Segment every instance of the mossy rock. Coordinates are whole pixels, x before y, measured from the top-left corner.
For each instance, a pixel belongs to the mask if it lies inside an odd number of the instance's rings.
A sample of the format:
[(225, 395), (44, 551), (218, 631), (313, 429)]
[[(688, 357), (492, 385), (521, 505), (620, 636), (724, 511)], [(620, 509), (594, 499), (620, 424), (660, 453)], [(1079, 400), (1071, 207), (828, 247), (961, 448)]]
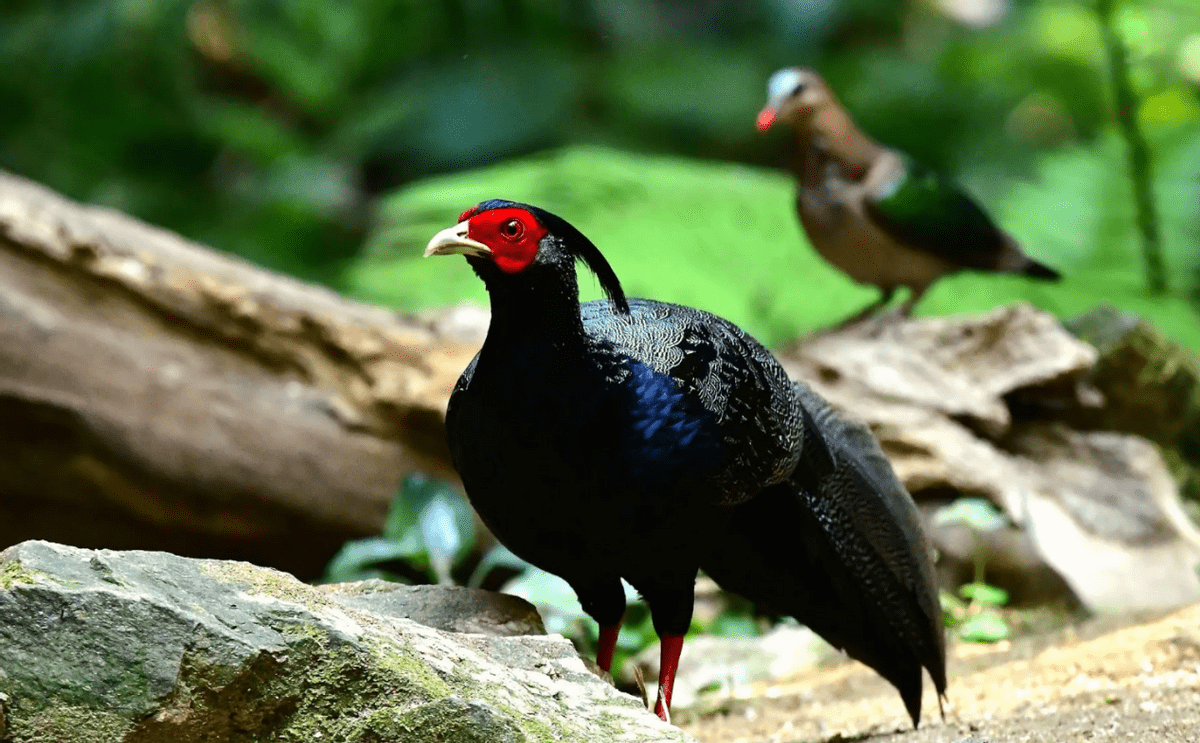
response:
[(26, 542), (0, 552), (0, 736), (7, 743), (54, 740), (66, 743), (185, 743), (189, 741), (372, 741), (394, 743), (439, 740), (445, 743), (575, 741), (678, 741), (686, 738), (588, 670), (569, 642), (556, 635), (497, 636), (440, 631), (388, 612), (362, 607), (361, 592), (313, 588), (281, 572), (242, 563), (189, 559), (163, 553), (85, 550), (42, 542)]
[(1160, 444), (1185, 497), (1200, 504), (1200, 357), (1162, 332), (1152, 323), (1136, 315), (1108, 306), (1103, 306), (1064, 323), (1070, 331), (1097, 348), (1100, 356), (1088, 379), (1106, 398), (1102, 407), (1074, 412), (1075, 423), (1085, 427), (1134, 433)]

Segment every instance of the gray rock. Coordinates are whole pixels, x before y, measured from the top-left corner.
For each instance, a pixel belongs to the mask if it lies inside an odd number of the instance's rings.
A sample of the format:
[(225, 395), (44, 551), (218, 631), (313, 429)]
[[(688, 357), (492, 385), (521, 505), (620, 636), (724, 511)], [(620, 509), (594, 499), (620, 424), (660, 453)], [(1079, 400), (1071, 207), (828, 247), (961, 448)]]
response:
[(546, 633), (540, 616), (533, 605), (517, 596), (478, 589), (438, 585), (407, 585), (374, 579), (357, 582), (323, 585), (316, 588), (333, 600), (348, 607), (411, 620), (426, 626), (451, 632), (485, 634), (497, 636), (542, 635)]
[(634, 700), (589, 673), (569, 642), (558, 636), (499, 637), (445, 632), (385, 613), (353, 606), (362, 595), (308, 586), (283, 573), (243, 563), (182, 558), (164, 553), (85, 550), (43, 542), (24, 542), (0, 553), (0, 723), (6, 743), (55, 740), (69, 743), (219, 741), (348, 741), (366, 743), (590, 741), (689, 741), (682, 732), (660, 721)]
[(1067, 329), (1094, 345), (1100, 357), (1087, 379), (1104, 394), (1107, 404), (1099, 409), (1072, 409), (1070, 415), (1073, 425), (1084, 427), (1132, 432), (1153, 440), (1175, 455), (1177, 461), (1176, 474), (1184, 494), (1200, 503), (1200, 358), (1151, 324), (1136, 315), (1108, 306), (1102, 306), (1066, 322)]

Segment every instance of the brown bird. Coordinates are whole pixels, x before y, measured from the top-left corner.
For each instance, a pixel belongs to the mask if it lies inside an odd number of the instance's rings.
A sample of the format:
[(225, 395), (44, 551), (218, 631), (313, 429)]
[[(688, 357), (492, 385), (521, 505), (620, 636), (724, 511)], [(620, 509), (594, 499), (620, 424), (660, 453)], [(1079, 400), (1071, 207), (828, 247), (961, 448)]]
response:
[(784, 68), (773, 74), (768, 83), (768, 102), (756, 121), (761, 132), (780, 121), (792, 126), (799, 147), (797, 213), (813, 247), (828, 262), (857, 282), (877, 286), (882, 292), (880, 299), (849, 319), (847, 323), (866, 317), (890, 301), (897, 287), (909, 287), (911, 294), (899, 310), (906, 317), (929, 288), (940, 277), (963, 270), (1024, 274), (1037, 279), (1058, 280), (1061, 274), (1027, 256), (1011, 236), (997, 226), (973, 199), (947, 179), (905, 153), (881, 145), (861, 132), (818, 73), (804, 68)]

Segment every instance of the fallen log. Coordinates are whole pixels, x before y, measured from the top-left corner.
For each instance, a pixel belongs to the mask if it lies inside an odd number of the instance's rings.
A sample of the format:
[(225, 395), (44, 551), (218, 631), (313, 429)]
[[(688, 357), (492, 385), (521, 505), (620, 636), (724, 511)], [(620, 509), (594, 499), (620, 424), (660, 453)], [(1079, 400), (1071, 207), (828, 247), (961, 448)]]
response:
[(399, 480), (413, 469), (451, 478), (442, 425), (445, 399), (481, 339), (457, 331), (444, 318), (406, 317), (273, 273), (107, 209), (81, 206), (26, 180), (0, 172), (0, 547), (36, 537), (87, 547), (158, 549), (186, 555), (250, 560), (312, 578), (344, 540), (378, 532)]

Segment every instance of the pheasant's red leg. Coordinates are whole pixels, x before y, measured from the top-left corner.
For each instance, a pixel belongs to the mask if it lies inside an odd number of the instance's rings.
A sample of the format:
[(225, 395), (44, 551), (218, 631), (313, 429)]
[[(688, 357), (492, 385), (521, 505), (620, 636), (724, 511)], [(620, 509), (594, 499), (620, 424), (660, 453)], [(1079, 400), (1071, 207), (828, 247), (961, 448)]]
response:
[(621, 627), (621, 622), (617, 624), (600, 628), (596, 659), (597, 665), (604, 671), (610, 673), (615, 648)]
[(660, 668), (658, 694), (655, 709), (655, 713), (662, 719), (669, 722), (669, 712), (674, 681), (685, 636), (676, 634), (664, 634), (660, 640)]

